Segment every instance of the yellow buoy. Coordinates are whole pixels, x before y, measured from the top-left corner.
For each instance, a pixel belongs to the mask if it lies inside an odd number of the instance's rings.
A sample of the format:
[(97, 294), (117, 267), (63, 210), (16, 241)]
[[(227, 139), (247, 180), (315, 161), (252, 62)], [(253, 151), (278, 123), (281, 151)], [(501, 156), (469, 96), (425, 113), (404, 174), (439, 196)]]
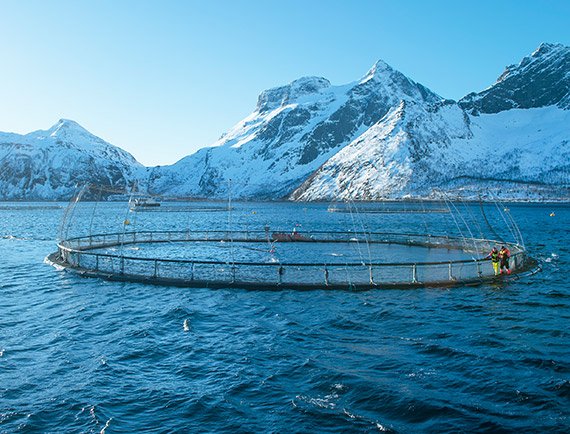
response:
[(124, 225), (130, 225), (130, 222), (127, 218), (124, 222)]
[(554, 211), (553, 213), (552, 211), (550, 214), (550, 217), (554, 217), (555, 215)]

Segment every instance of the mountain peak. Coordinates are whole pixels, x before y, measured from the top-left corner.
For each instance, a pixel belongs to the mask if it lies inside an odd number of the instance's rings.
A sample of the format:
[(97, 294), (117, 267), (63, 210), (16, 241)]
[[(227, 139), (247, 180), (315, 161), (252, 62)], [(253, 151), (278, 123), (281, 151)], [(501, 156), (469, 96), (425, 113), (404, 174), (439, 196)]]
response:
[(92, 135), (88, 131), (79, 124), (72, 120), (62, 118), (58, 120), (59, 121), (46, 131), (50, 137), (66, 136), (70, 133), (78, 133), (82, 135)]
[(295, 80), (287, 85), (273, 88), (263, 91), (258, 98), (257, 109), (260, 113), (272, 110), (293, 101), (298, 98), (304, 96), (318, 93), (322, 90), (331, 86), (330, 81), (322, 77), (306, 76)]
[(560, 43), (554, 43), (544, 42), (539, 45), (539, 46), (531, 55), (531, 57), (539, 57), (543, 55), (547, 54), (553, 51), (568, 49), (569, 48)]
[(360, 83), (364, 83), (368, 81), (373, 79), (377, 79), (381, 78), (383, 74), (388, 73), (394, 72), (393, 68), (382, 59), (377, 60), (360, 81)]
[(493, 85), (481, 92), (467, 95), (459, 101), (460, 105), (474, 114), (481, 113), (494, 113), (515, 108), (535, 108), (556, 105), (561, 108), (568, 109), (570, 98), (570, 48), (561, 44), (549, 43), (542, 43), (535, 51), (522, 59), (518, 65), (509, 65)]

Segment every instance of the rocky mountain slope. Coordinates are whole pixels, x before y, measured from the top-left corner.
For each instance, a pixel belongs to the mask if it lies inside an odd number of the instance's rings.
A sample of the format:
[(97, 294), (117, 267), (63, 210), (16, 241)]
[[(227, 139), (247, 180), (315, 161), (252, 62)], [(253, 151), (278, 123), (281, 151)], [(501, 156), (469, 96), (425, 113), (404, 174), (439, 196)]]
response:
[(479, 93), (471, 93), (460, 100), (459, 105), (470, 113), (475, 115), (483, 113), (490, 114), (517, 108), (522, 109), (544, 107), (554, 105), (562, 109), (570, 109), (570, 48), (560, 44), (543, 43), (529, 56), (525, 57), (518, 65), (509, 65), (493, 85)]
[(505, 111), (494, 115), (469, 116), (455, 103), (449, 102), (427, 108), (415, 103), (403, 103), (356, 140), (344, 148), (329, 160), (292, 194), (293, 199), (304, 200), (354, 199), (358, 200), (389, 199), (404, 197), (439, 197), (445, 192), (473, 198), (489, 195), (510, 199), (557, 200), (565, 197), (569, 199), (570, 135), (566, 126), (570, 124), (570, 112), (552, 107)]
[(145, 176), (145, 168), (127, 152), (106, 142), (90, 133), (75, 122), (62, 119), (49, 129), (36, 131), (25, 135), (9, 133), (0, 133), (0, 197), (4, 200), (16, 199), (39, 200), (69, 199), (77, 190), (77, 186), (89, 182), (112, 188), (123, 188)]

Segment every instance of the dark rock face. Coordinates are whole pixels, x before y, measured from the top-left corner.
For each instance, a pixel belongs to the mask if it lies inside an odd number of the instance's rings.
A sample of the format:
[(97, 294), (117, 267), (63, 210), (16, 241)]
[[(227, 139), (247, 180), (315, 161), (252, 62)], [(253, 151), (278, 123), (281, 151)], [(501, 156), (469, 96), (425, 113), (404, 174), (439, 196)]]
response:
[(388, 111), (402, 100), (417, 100), (427, 103), (434, 103), (440, 101), (440, 97), (420, 84), (414, 82), (382, 61), (378, 61), (360, 83), (350, 89), (347, 102), (330, 116), (328, 120), (320, 124), (314, 129), (306, 134), (302, 140), (306, 142), (297, 164), (308, 164), (320, 155), (343, 144), (347, 144), (355, 135), (359, 129), (369, 128), (385, 116)]
[(311, 110), (302, 107), (298, 107), (289, 111), (285, 111), (272, 118), (259, 132), (257, 136), (260, 141), (264, 142), (264, 146), (260, 150), (259, 156), (265, 160), (270, 160), (276, 158), (280, 147), (287, 143), (297, 134), (298, 134), (311, 118)]
[(570, 109), (570, 48), (559, 44), (548, 44), (544, 43), (533, 53), (522, 60), (519, 65), (509, 65), (493, 86), (479, 93), (472, 93), (459, 100), (459, 105), (474, 115), (481, 113), (496, 113), (515, 108), (528, 109), (555, 105), (564, 109)]

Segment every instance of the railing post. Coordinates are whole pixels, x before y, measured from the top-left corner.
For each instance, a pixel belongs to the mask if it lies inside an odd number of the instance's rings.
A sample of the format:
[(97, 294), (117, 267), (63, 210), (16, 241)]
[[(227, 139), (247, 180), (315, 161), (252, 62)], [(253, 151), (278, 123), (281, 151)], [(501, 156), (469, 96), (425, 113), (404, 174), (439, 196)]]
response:
[(417, 265), (415, 264), (413, 264), (412, 269), (412, 283), (418, 283), (417, 276)]
[(99, 255), (96, 255), (96, 263), (95, 267), (96, 271), (99, 271)]
[(124, 257), (121, 256), (120, 261), (120, 272), (123, 276), (124, 272)]
[(192, 281), (194, 280), (195, 266), (194, 262), (192, 262), (191, 265), (191, 273), (190, 280)]
[(329, 286), (329, 272), (327, 267), (325, 265), (324, 273), (325, 285), (328, 286)]
[(285, 270), (283, 266), (279, 266), (278, 271), (278, 284), (281, 285), (282, 283), (282, 278), (284, 274)]
[(477, 268), (478, 277), (481, 278), (483, 274), (481, 269), (481, 265), (480, 262), (475, 259), (476, 264)]
[(448, 274), (449, 280), (454, 280), (452, 272), (452, 263), (450, 260), (448, 268)]
[(154, 261), (154, 272), (153, 277), (156, 279), (158, 276), (158, 261), (156, 258)]
[(375, 285), (375, 283), (373, 277), (373, 272), (372, 265), (369, 265), (369, 280), (371, 285)]

